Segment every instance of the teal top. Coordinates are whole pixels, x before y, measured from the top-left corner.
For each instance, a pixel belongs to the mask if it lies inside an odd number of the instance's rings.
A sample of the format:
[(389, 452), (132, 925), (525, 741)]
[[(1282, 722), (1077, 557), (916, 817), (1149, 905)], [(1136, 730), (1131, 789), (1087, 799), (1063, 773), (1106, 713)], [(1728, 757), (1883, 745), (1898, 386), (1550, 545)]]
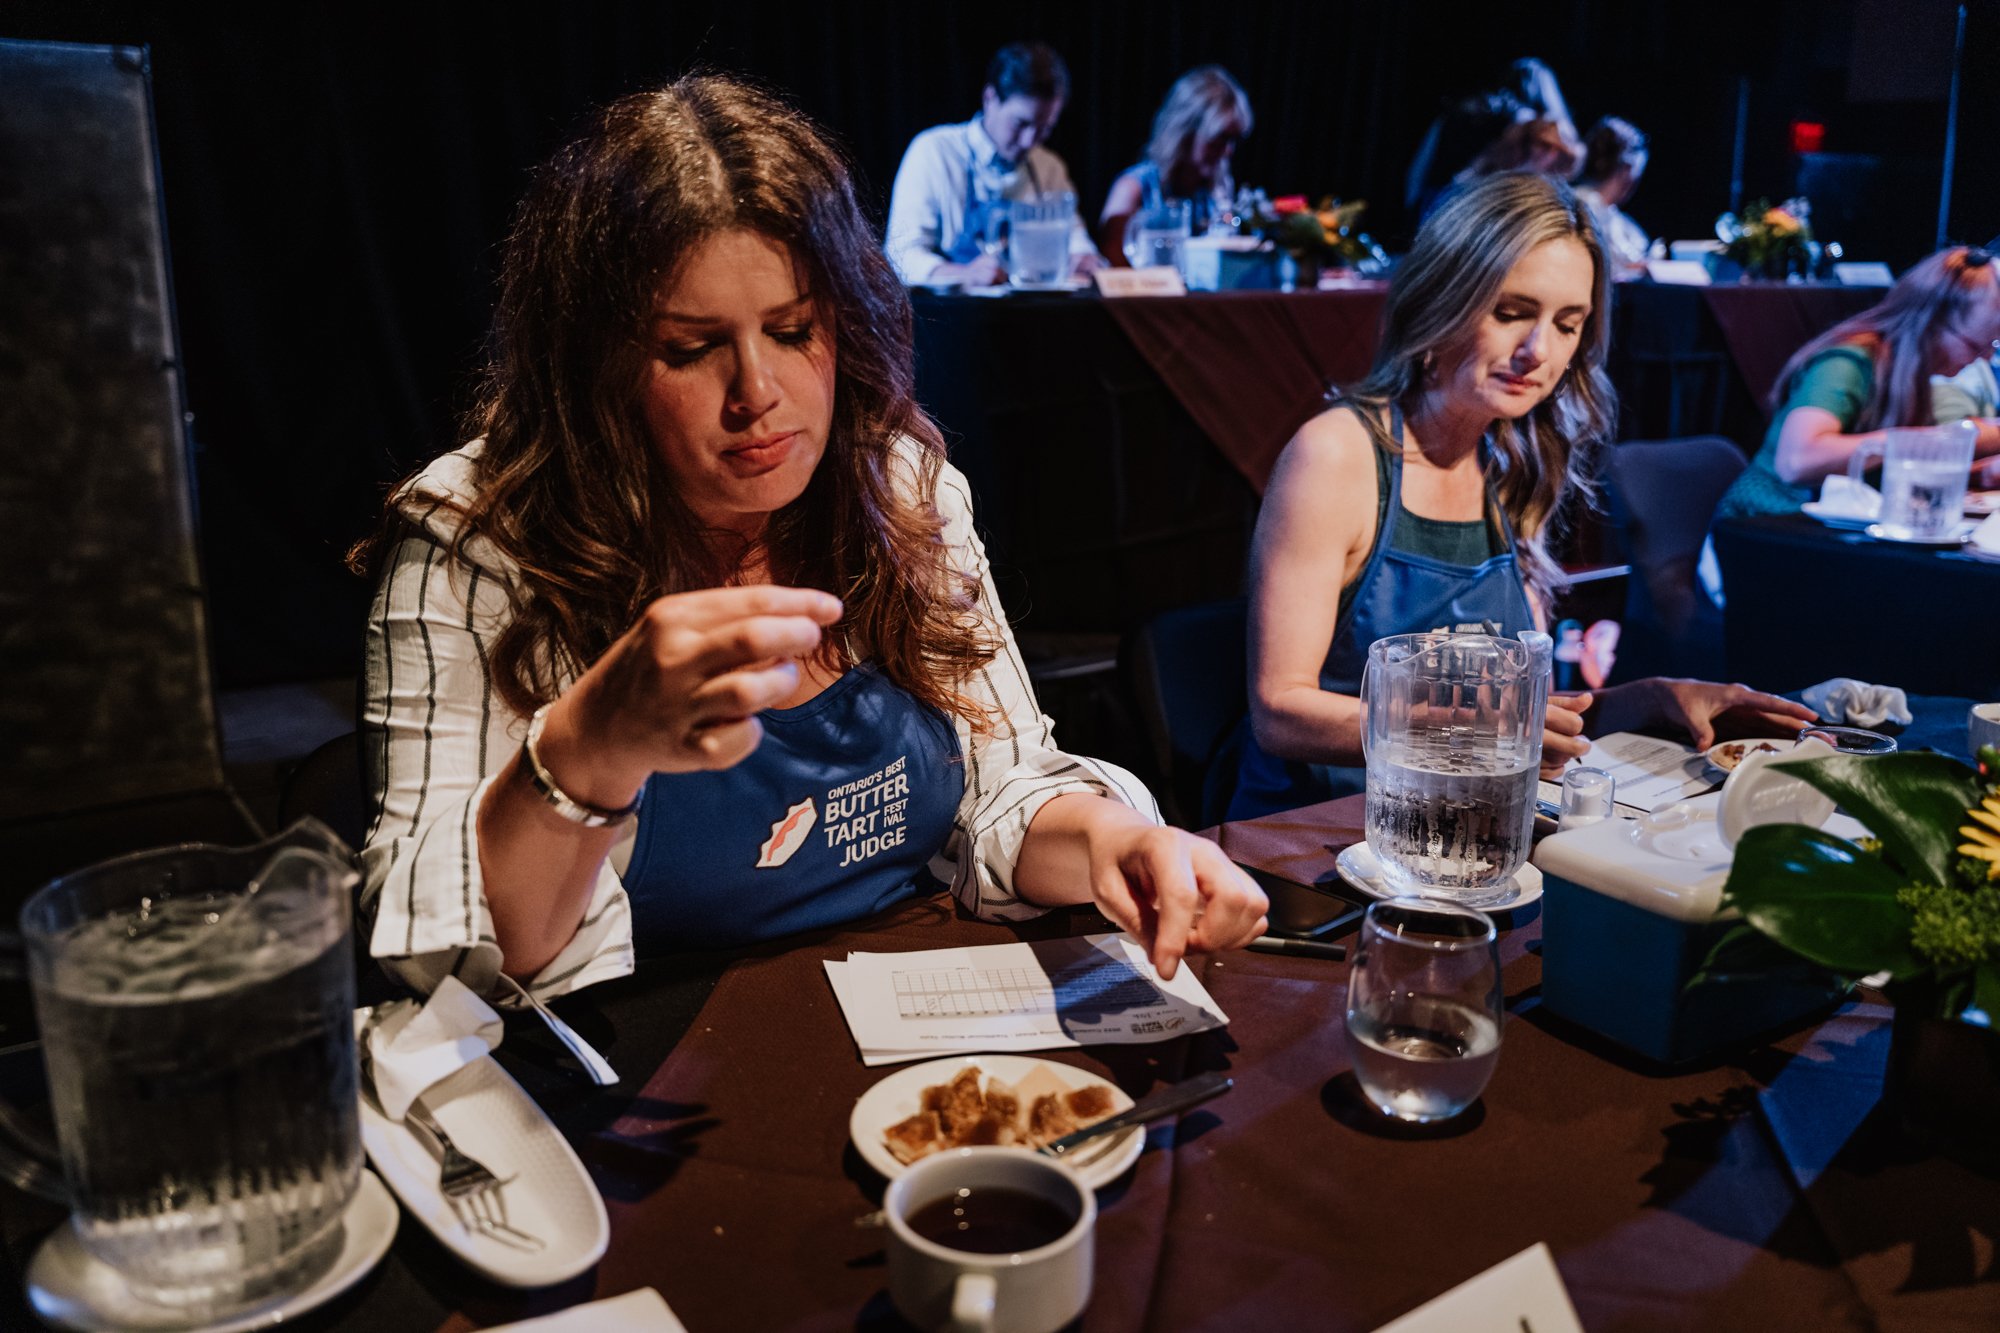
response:
[(1811, 407), (1828, 411), (1839, 419), (1842, 433), (1851, 433), (1873, 394), (1874, 361), (1861, 347), (1837, 346), (1817, 354), (1796, 374), (1783, 405), (1774, 414), (1760, 450), (1719, 503), (1715, 518), (1793, 513), (1816, 496), (1814, 488), (1787, 484), (1776, 471), (1778, 443), (1784, 422), (1794, 408)]

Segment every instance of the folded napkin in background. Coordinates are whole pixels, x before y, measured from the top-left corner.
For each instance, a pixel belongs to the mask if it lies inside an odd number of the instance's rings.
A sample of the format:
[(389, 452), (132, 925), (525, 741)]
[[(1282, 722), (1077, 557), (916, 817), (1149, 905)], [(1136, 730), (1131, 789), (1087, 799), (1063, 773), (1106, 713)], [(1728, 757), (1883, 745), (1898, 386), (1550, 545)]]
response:
[(1974, 530), (1970, 539), (1972, 544), (1981, 554), (1993, 558), (2000, 558), (2000, 510), (1988, 515)]
[(1865, 483), (1842, 474), (1833, 474), (1824, 479), (1818, 503), (1824, 513), (1831, 516), (1873, 520), (1879, 517), (1881, 508), (1881, 495), (1877, 489)]
[(686, 1333), (685, 1328), (655, 1289), (643, 1288), (623, 1295), (572, 1307), (557, 1313), (496, 1327), (490, 1333)]
[(499, 1015), (476, 994), (453, 977), (447, 977), (425, 1002), (397, 1001), (386, 1007), (393, 1011), (367, 1033), (377, 1100), (388, 1119), (402, 1121), (411, 1103), (440, 1080), (484, 1056), (498, 1045), (505, 1030)]
[(1802, 694), (1803, 701), (1817, 712), (1823, 721), (1836, 724), (1844, 723), (1865, 728), (1872, 728), (1888, 722), (1907, 726), (1912, 720), (1905, 693), (1901, 688), (1869, 684), (1850, 678), (1834, 678), (1806, 689)]

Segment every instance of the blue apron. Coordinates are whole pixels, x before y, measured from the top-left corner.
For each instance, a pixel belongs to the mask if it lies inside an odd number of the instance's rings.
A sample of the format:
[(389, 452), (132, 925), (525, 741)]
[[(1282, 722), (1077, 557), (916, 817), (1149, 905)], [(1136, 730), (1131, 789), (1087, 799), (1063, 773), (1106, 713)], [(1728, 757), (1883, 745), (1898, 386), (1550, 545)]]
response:
[[(978, 185), (980, 169), (968, 126), (965, 198), (962, 229), (951, 245), (943, 251), (946, 260), (955, 263), (968, 263), (982, 255), (981, 240), (986, 234), (989, 216), (997, 210), (1004, 210), (1009, 202), (1005, 181), (990, 197), (982, 198)], [(1040, 198), (1041, 192), (1029, 155), (1023, 155), (1019, 170), (1026, 173), (1034, 198)]]
[[(1487, 632), (1510, 638), (1535, 626), (1514, 550), (1514, 536), (1504, 511), (1488, 496), (1489, 505), (1499, 518), (1504, 550), (1475, 566), (1459, 565), (1393, 548), (1399, 513), (1403, 432), (1401, 410), (1392, 408), (1392, 431), (1398, 450), (1390, 459), (1387, 503), (1371, 556), (1337, 625), (1319, 678), (1322, 690), (1358, 697), (1369, 646), (1381, 638), (1404, 633), (1461, 630)], [(1229, 807), (1228, 819), (1250, 818), (1364, 791), (1366, 767), (1303, 763), (1275, 758), (1261, 749), (1246, 724), (1238, 785)]]
[(656, 775), (649, 780), (633, 853), (622, 880), (632, 903), (635, 942), (642, 955), (695, 947), (728, 947), (854, 920), (942, 886), (926, 867), (950, 836), (964, 783), (956, 732), (950, 721), (865, 663), (851, 669), (804, 705), (762, 712), (763, 740), (749, 758), (724, 771)]

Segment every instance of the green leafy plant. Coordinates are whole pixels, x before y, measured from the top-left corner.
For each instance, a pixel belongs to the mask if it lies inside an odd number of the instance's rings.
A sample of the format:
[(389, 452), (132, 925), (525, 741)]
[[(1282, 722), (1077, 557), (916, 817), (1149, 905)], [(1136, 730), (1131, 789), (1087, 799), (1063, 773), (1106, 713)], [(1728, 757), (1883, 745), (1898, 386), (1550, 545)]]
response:
[(1353, 267), (1371, 275), (1388, 269), (1387, 253), (1360, 229), (1360, 218), (1368, 206), (1365, 200), (1341, 202), (1330, 196), (1322, 198), (1316, 207), (1309, 207), (1304, 196), (1284, 196), (1268, 201), (1260, 196), (1254, 199), (1239, 220), (1240, 230), (1267, 238), (1297, 259)]
[(2000, 1027), (2000, 779), (2000, 752), (1983, 748), (1978, 770), (1938, 754), (1912, 753), (1870, 757), (1840, 755), (1773, 765), (1833, 798), (1875, 835), (1853, 842), (1800, 824), (1753, 827), (1738, 841), (1722, 904), (1740, 911), (1744, 923), (1723, 936), (1703, 967), (1704, 976), (1715, 977), (1804, 960), (1851, 979), (1887, 972), (1892, 1000), (1919, 1006), (1934, 1016)]

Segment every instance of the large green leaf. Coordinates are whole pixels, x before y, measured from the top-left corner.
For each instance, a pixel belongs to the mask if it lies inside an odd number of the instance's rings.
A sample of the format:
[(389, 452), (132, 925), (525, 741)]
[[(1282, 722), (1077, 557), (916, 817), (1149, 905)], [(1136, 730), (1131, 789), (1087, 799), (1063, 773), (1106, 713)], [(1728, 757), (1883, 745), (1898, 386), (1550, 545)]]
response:
[(1838, 755), (1773, 764), (1773, 768), (1801, 778), (1840, 804), (1882, 841), (1884, 855), (1914, 880), (1942, 885), (1951, 883), (1951, 869), (1965, 813), (1980, 794), (1975, 770), (1942, 755), (1912, 752), (1877, 756)]
[(1884, 970), (1901, 979), (1918, 974), (1928, 966), (1913, 953), (1910, 942), (1912, 914), (1894, 900), (1905, 880), (1896, 870), (1843, 839), (1800, 825), (1765, 825), (1749, 829), (1736, 845), (1725, 901), (1738, 908), (1752, 925), (1796, 954), (1853, 977)]
[(1826, 970), (1804, 959), (1767, 936), (1747, 921), (1739, 921), (1720, 937), (1684, 988), (1690, 990), (1701, 985), (1767, 981), (1776, 978), (1799, 982), (1824, 982), (1827, 976)]

